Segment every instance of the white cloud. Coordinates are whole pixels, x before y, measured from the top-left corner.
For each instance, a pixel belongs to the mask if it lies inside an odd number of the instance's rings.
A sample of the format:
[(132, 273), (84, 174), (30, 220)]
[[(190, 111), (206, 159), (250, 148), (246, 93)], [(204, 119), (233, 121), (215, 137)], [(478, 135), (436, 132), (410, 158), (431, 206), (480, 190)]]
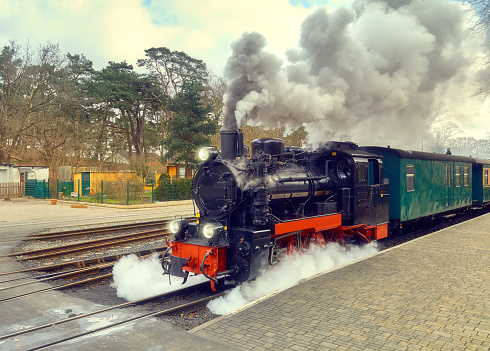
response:
[[(123, 2), (116, 0), (52, 0), (45, 2), (34, 0), (4, 0), (0, 5), (0, 45), (7, 45), (9, 40), (15, 40), (21, 45), (26, 45), (28, 41), (33, 48), (48, 42), (59, 43), (62, 52), (84, 53), (99, 69), (107, 65), (108, 61), (126, 61), (135, 66), (137, 59), (144, 57), (144, 50), (153, 47), (165, 46), (172, 50), (184, 51), (193, 57), (203, 60), (213, 71), (220, 73), (231, 51), (230, 44), (246, 31), (257, 31), (265, 35), (269, 42), (268, 50), (282, 56), (286, 48), (296, 45), (299, 35), (299, 28), (306, 15), (312, 11), (299, 6), (295, 7), (283, 0), (260, 0), (238, 1), (211, 0), (165, 1), (164, 6), (155, 1), (147, 8), (140, 0), (127, 0)], [(167, 19), (173, 16), (178, 20), (176, 24), (165, 24)]]
[[(136, 66), (137, 59), (144, 58), (144, 49), (164, 46), (172, 50), (183, 51), (195, 58), (203, 60), (214, 72), (220, 74), (231, 52), (230, 45), (246, 31), (256, 31), (264, 35), (267, 41), (267, 51), (283, 59), (286, 49), (297, 47), (301, 26), (305, 18), (316, 9), (292, 5), (286, 0), (256, 0), (240, 1), (218, 0), (121, 0), (1, 0), (0, 5), (0, 46), (8, 45), (8, 40), (15, 40), (24, 47), (28, 42), (34, 48), (48, 42), (59, 43), (62, 53), (83, 54), (94, 63), (96, 70), (105, 67), (109, 61), (125, 61)], [(459, 100), (453, 99), (447, 103), (454, 119), (461, 124), (466, 134), (478, 136), (487, 130), (486, 126), (489, 113), (489, 100), (482, 105), (471, 95), (474, 90), (467, 79), (463, 89), (468, 93)], [(349, 2), (344, 0), (330, 0), (329, 4), (336, 7)], [(298, 1), (296, 3), (317, 4), (322, 1)], [(462, 86), (455, 86), (451, 89), (462, 91)], [(403, 96), (393, 95), (395, 101)]]

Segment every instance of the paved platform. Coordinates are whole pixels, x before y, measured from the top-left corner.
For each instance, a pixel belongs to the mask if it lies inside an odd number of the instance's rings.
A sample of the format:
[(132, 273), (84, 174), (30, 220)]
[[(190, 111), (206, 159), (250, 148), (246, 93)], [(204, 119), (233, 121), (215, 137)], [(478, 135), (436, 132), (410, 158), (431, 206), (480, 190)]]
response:
[(176, 216), (185, 216), (194, 214), (191, 201), (179, 201), (172, 205), (168, 202), (154, 203), (151, 207), (147, 205), (133, 206), (132, 207), (95, 204), (88, 204), (86, 208), (71, 208), (71, 205), (78, 203), (71, 201), (59, 201), (53, 206), (49, 199), (14, 198), (9, 201), (0, 200), (0, 235), (20, 233), (28, 234), (54, 228), (61, 230), (67, 227), (82, 225), (94, 225), (113, 222), (155, 220), (165, 218), (172, 218)]
[(192, 333), (201, 337), (225, 342), (245, 349), (264, 350), (490, 350), (490, 216), (488, 214), (381, 253), (367, 259), (308, 280), (249, 307), (214, 320), (194, 329)]

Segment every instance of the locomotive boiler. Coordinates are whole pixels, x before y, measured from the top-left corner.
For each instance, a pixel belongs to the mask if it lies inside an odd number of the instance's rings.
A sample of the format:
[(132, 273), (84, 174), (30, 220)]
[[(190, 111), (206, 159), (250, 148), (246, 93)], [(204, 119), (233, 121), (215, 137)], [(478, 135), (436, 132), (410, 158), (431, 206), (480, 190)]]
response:
[(310, 245), (324, 245), (329, 242), (366, 241), (383, 238), (388, 235), (388, 185), (383, 178), (383, 166), (382, 157), (358, 149), (356, 144), (349, 142), (330, 142), (311, 150), (285, 146), (282, 140), (269, 138), (256, 139), (252, 143), (251, 151), (244, 145), (241, 131), (221, 131), (221, 156), (215, 148), (205, 148), (199, 151), (199, 157), (202, 161), (193, 179), (192, 190), (193, 201), (198, 210), (196, 223), (189, 223), (184, 219), (176, 219), (170, 223), (170, 230), (175, 236), (162, 260), (164, 273), (183, 278), (185, 283), (189, 274), (202, 274), (210, 280), (213, 290), (220, 277), (227, 277), (239, 283), (255, 278), (269, 265), (278, 261), (282, 256), (307, 249)]

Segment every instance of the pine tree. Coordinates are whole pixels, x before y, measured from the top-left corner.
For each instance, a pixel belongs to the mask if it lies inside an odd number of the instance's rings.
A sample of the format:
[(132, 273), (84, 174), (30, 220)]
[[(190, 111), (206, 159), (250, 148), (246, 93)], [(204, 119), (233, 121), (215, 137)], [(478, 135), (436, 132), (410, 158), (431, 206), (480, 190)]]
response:
[(213, 107), (209, 102), (205, 100), (203, 95), (204, 87), (200, 84), (196, 82), (185, 83), (181, 91), (172, 98), (169, 104), (169, 110), (172, 111), (172, 119), (170, 123), (170, 134), (163, 140), (163, 144), (167, 151), (164, 157), (164, 161), (183, 162), (186, 168), (186, 175), (188, 168), (198, 164), (196, 158), (196, 152), (200, 147), (212, 144), (209, 138), (217, 132), (217, 121), (211, 115)]

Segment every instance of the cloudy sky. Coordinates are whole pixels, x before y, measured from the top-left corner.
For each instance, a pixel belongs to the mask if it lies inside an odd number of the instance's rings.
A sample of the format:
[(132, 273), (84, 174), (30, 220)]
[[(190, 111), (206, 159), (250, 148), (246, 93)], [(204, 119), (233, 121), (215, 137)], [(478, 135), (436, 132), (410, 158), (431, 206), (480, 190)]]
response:
[(214, 0), (31, 0), (1, 0), (0, 5), (0, 42), (2, 46), (12, 39), (24, 46), (28, 41), (33, 48), (48, 41), (60, 45), (61, 52), (82, 53), (93, 62), (96, 68), (101, 69), (110, 61), (125, 61), (134, 65), (138, 59), (144, 58), (144, 49), (164, 46), (172, 50), (184, 51), (193, 57), (202, 60), (217, 74), (221, 74), (224, 65), (231, 52), (230, 44), (246, 31), (258, 31), (268, 38), (268, 50), (280, 55), (288, 48), (296, 45), (299, 37), (299, 28), (305, 17), (320, 5), (336, 6), (344, 0), (258, 0), (236, 1)]
[[(228, 59), (232, 53), (231, 45), (245, 32), (258, 32), (266, 39), (265, 49), (281, 59), (285, 59), (285, 50), (298, 47), (302, 23), (320, 7), (326, 7), (329, 13), (351, 2), (347, 0), (252, 0), (242, 1), (220, 0), (0, 0), (0, 46), (8, 45), (9, 40), (14, 40), (22, 46), (29, 44), (33, 49), (48, 42), (59, 44), (62, 53), (83, 54), (94, 63), (96, 70), (105, 67), (109, 61), (125, 61), (136, 66), (137, 59), (144, 58), (144, 50), (153, 47), (166, 47), (172, 50), (183, 51), (195, 58), (203, 60), (213, 72), (221, 75)], [(450, 110), (450, 114), (462, 127), (467, 136), (483, 137), (485, 132), (490, 132), (487, 121), (490, 114), (490, 98), (483, 102), (474, 98), (470, 79), (462, 84), (447, 84), (447, 106)], [(357, 37), (363, 37), (362, 31), (357, 33)], [(460, 76), (470, 74), (464, 71)]]

